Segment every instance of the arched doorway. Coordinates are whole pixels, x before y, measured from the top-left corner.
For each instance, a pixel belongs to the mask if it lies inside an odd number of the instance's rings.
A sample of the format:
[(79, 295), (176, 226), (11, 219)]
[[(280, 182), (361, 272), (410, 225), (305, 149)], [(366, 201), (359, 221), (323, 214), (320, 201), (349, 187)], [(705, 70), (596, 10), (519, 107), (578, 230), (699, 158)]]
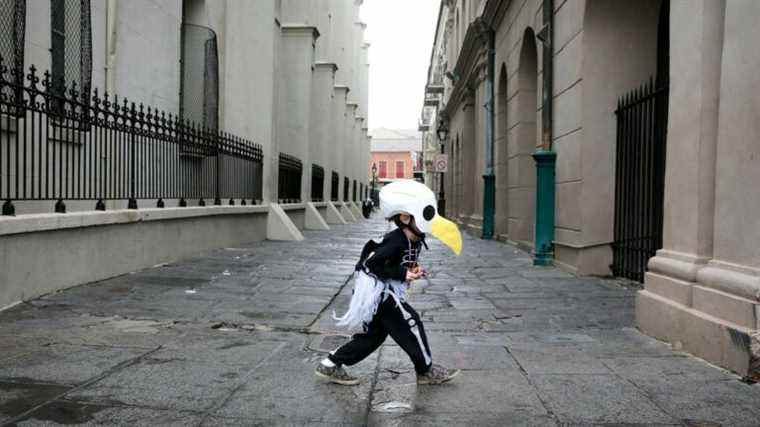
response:
[(507, 80), (508, 80), (506, 64), (502, 64), (499, 76), (497, 89), (496, 112), (495, 164), (495, 173), (496, 177), (495, 184), (496, 189), (495, 212), (495, 233), (497, 238), (508, 239), (509, 199), (509, 185), (508, 162), (509, 153), (508, 144), (508, 131), (509, 127), (507, 114), (508, 102)]
[(508, 163), (510, 172), (510, 218), (509, 235), (511, 240), (526, 248), (532, 248), (535, 211), (535, 186), (536, 178), (534, 162), (532, 155), (538, 143), (537, 117), (539, 113), (537, 105), (538, 69), (538, 55), (535, 35), (532, 28), (527, 28), (524, 33), (520, 54), (517, 79), (518, 89), (516, 97), (518, 117), (514, 128), (510, 133), (515, 138), (508, 138), (510, 146)]

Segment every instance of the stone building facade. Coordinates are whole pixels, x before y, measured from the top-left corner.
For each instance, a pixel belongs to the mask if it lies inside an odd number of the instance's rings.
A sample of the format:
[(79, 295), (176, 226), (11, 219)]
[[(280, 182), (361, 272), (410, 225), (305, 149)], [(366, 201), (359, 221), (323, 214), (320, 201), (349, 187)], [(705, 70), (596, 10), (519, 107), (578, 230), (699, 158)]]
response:
[[(535, 251), (537, 201), (553, 193), (552, 254), (554, 263), (580, 275), (621, 275), (645, 282), (637, 300), (637, 320), (643, 332), (682, 346), (685, 350), (744, 375), (757, 375), (760, 368), (760, 244), (760, 193), (752, 190), (760, 181), (756, 160), (760, 155), (758, 109), (760, 82), (756, 71), (760, 58), (752, 47), (759, 34), (755, 22), (760, 16), (760, 5), (751, 0), (550, 0), (443, 0), (441, 4), (422, 117), (436, 117), (431, 127), (447, 126), (449, 133), (443, 149), (450, 154), (450, 168), (444, 179), (447, 214), (474, 233), (513, 242), (526, 249)], [(545, 151), (557, 157), (551, 186), (538, 191), (535, 156)], [(489, 206), (488, 178), (494, 180), (493, 201)]]
[(201, 251), (264, 239), (303, 240), (303, 229), (325, 229), (361, 218), (357, 202), (368, 188), (369, 137), (368, 133), (368, 45), (364, 39), (365, 24), (358, 19), (362, 0), (53, 0), (49, 1), (3, 0), (0, 4), (0, 252), (0, 308), (71, 286), (96, 281), (197, 254)]
[[(329, 199), (332, 192), (331, 172), (339, 175), (337, 194), (343, 195), (345, 185), (366, 187), (366, 171), (361, 167), (369, 161), (368, 114), (368, 45), (362, 36), (367, 25), (359, 21), (360, 0), (266, 0), (257, 2), (194, 0), (151, 1), (79, 0), (33, 1), (4, 1), (2, 42), (8, 44), (1, 53), (7, 62), (14, 59), (12, 43), (20, 37), (12, 22), (18, 9), (24, 22), (20, 32), (22, 63), (25, 74), (33, 64), (40, 75), (50, 69), (55, 76), (55, 35), (68, 31), (60, 48), (63, 62), (88, 61), (89, 89), (112, 95), (173, 115), (229, 133), (259, 145), (264, 152), (259, 201)], [(208, 83), (208, 62), (204, 71), (204, 41), (214, 39), (216, 59), (214, 63), (215, 110), (213, 122), (201, 117), (208, 93), (202, 87)], [(282, 198), (280, 153), (296, 160), (301, 164), (300, 187)], [(14, 201), (17, 213), (52, 212), (51, 205), (3, 193), (0, 198)], [(312, 192), (314, 168), (325, 171), (321, 190)], [(92, 209), (92, 203), (69, 200), (68, 211)], [(123, 207), (125, 200), (107, 200), (108, 208)], [(16, 171), (4, 167), (1, 172), (11, 182)], [(16, 153), (3, 146), (2, 157), (11, 159)], [(61, 30), (54, 28), (57, 10), (61, 13)], [(200, 81), (200, 93), (193, 93), (190, 83)], [(73, 76), (68, 69), (65, 78), (67, 88)], [(169, 207), (176, 201), (166, 200)]]

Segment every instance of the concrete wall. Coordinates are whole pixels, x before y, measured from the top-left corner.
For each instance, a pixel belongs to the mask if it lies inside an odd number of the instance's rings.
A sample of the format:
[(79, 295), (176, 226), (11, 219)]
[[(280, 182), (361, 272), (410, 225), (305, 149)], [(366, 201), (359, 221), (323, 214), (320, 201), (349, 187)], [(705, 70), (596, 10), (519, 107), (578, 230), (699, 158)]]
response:
[(96, 281), (197, 254), (205, 250), (262, 240), (266, 237), (267, 207), (208, 207), (202, 208), (153, 209), (79, 213), (66, 215), (42, 214), (0, 218), (0, 307), (75, 285)]

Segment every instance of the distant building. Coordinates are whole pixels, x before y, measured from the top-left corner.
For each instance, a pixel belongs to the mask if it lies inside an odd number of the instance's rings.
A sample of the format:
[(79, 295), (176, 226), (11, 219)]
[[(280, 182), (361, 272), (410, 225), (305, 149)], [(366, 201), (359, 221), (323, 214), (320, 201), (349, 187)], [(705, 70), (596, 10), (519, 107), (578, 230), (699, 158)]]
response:
[(371, 136), (371, 161), (368, 167), (370, 182), (372, 178), (372, 169), (374, 164), (377, 170), (377, 178), (380, 185), (399, 179), (416, 179), (423, 182), (423, 161), (421, 133), (416, 130), (399, 130), (379, 128), (370, 132)]

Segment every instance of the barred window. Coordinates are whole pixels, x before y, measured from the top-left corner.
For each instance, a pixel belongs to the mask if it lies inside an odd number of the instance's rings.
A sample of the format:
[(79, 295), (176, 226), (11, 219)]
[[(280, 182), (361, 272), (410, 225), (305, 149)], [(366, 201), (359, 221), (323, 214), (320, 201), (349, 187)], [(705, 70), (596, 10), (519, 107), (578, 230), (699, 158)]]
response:
[[(92, 70), (92, 45), (90, 0), (51, 0), (51, 66), (52, 90), (55, 95), (62, 96), (66, 88), (76, 84), (78, 93), (89, 94), (91, 86)], [(82, 99), (87, 100), (88, 95)]]
[[(26, 11), (26, 0), (0, 0), (0, 56), (2, 60), (1, 68), (5, 71), (3, 78), (10, 86), (2, 85), (2, 95), (8, 104), (12, 104), (22, 95), (24, 68), (25, 15)], [(12, 111), (1, 111), (6, 114)], [(4, 106), (10, 108), (9, 105)]]
[(199, 25), (184, 23), (182, 27), (182, 48), (180, 92), (180, 115), (184, 120), (188, 120), (212, 130), (218, 130), (218, 107), (219, 89), (217, 37), (212, 29)]

